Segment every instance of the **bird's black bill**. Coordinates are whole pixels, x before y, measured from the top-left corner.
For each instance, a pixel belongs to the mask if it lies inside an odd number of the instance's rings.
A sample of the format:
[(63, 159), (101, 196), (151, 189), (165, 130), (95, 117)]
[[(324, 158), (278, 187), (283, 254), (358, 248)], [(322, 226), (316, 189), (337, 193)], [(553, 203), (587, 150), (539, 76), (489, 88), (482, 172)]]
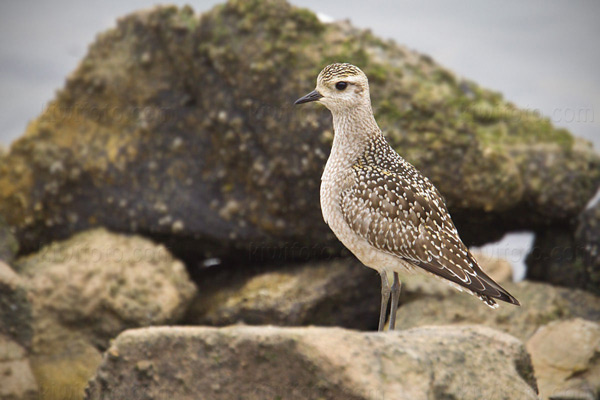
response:
[(296, 105), (309, 102), (316, 101), (323, 97), (318, 91), (315, 90), (300, 98), (293, 103)]

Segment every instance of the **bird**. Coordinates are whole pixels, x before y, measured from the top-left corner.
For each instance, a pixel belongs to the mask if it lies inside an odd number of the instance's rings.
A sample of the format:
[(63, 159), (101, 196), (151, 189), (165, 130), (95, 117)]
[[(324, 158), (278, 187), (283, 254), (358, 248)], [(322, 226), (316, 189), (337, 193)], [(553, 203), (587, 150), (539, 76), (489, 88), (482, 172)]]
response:
[[(389, 330), (394, 330), (401, 287), (399, 273), (407, 271), (424, 273), (443, 279), (458, 289), (474, 295), (492, 308), (498, 307), (496, 299), (519, 306), (518, 300), (486, 274), (462, 240), (451, 218), (444, 199), (432, 182), (401, 156), (390, 146), (376, 121), (372, 110), (368, 78), (360, 68), (348, 63), (334, 63), (327, 66), (318, 74), (316, 89), (295, 101), (295, 105), (316, 101), (325, 106), (332, 113), (334, 136), (331, 151), (322, 175), (320, 189), (320, 202), (323, 218), (338, 239), (366, 266), (376, 270), (381, 276), (381, 302), (378, 331), (384, 330), (390, 296)], [(393, 272), (393, 282), (391, 286), (387, 276)]]

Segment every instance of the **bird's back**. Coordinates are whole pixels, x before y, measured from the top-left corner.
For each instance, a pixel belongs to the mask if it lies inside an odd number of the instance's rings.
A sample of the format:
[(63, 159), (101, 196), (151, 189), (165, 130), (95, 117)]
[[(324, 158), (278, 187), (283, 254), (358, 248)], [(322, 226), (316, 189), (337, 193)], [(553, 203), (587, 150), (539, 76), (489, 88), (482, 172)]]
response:
[[(333, 183), (328, 187), (324, 181), (321, 192), (325, 218), (341, 241), (369, 266), (378, 269), (379, 265), (368, 265), (369, 260), (380, 264), (383, 260), (396, 259), (399, 268), (408, 264), (445, 279), (475, 294), (488, 305), (495, 306), (495, 298), (518, 305), (517, 300), (482, 271), (476, 260), (461, 240), (448, 212), (444, 200), (433, 184), (414, 167), (392, 149), (380, 133), (371, 136), (369, 142), (351, 165), (330, 172), (329, 178)], [(333, 152), (331, 157), (343, 157)]]

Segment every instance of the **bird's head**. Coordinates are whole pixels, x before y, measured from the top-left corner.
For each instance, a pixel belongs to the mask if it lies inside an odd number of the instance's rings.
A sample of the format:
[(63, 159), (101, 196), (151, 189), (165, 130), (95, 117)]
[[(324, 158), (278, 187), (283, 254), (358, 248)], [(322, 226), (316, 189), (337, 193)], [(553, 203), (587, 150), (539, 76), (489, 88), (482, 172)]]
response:
[(335, 63), (327, 66), (322, 70), (318, 76), (316, 89), (298, 100), (293, 104), (300, 104), (313, 101), (318, 101), (324, 105), (333, 112), (342, 112), (354, 109), (361, 106), (370, 106), (370, 100), (368, 80), (366, 75), (357, 67), (351, 64), (343, 63)]

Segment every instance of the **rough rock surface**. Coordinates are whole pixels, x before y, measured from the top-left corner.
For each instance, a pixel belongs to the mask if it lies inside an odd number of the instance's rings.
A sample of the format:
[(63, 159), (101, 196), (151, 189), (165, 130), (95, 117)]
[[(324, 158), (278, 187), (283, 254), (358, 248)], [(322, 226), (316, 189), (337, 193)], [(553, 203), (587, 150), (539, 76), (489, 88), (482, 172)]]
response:
[(457, 292), (454, 288), (448, 288), (444, 291), (438, 290), (434, 293), (424, 293), (425, 295), (415, 296), (415, 290), (411, 288), (411, 282), (407, 281), (405, 285), (408, 298), (398, 312), (397, 326), (401, 329), (405, 329), (419, 326), (447, 324), (482, 324), (508, 333), (525, 341), (540, 327), (552, 321), (579, 317), (587, 320), (600, 321), (600, 297), (582, 290), (556, 287), (547, 284), (526, 282), (510, 283), (502, 285), (522, 303), (521, 307), (502, 304), (495, 310), (485, 307), (476, 297)]
[(33, 334), (32, 307), (31, 303), (28, 297), (28, 291), (26, 286), (22, 279), (6, 264), (0, 261), (0, 334), (15, 341), (26, 349), (30, 348)]
[(443, 399), (537, 399), (530, 358), (521, 342), (511, 336), (483, 327), (428, 327), (390, 333), (364, 333), (333, 328), (236, 327), (223, 328), (150, 328), (127, 331), (118, 337), (104, 355), (103, 361), (87, 391), (86, 400), (148, 398), (196, 399), (200, 396), (212, 399), (345, 399), (394, 399), (398, 400)]
[[(380, 277), (374, 270), (365, 267), (353, 257), (282, 266), (275, 264), (265, 270), (231, 268), (225, 272), (223, 268), (208, 269), (206, 274), (194, 276), (199, 283), (198, 294), (189, 310), (185, 322), (196, 325), (224, 326), (237, 323), (288, 326), (304, 326), (308, 325), (333, 326), (362, 330), (373, 330), (377, 329), (380, 300)], [(446, 294), (456, 289), (429, 276), (421, 276), (416, 274), (403, 277), (404, 300), (426, 295)], [(477, 258), (485, 271), (497, 281), (503, 283), (511, 280), (512, 269), (509, 263), (504, 260), (478, 254)]]
[(271, 324), (281, 326), (302, 326), (306, 325), (339, 326), (353, 329), (368, 330), (377, 327), (380, 297), (380, 278), (376, 272), (365, 267), (354, 258), (341, 259), (275, 268), (257, 273), (250, 271), (237, 269), (224, 274), (220, 272), (216, 278), (202, 277), (198, 289), (198, 295), (188, 312), (186, 323), (197, 325), (223, 326), (237, 323), (256, 324)]
[[(86, 334), (96, 346), (105, 347), (110, 339), (127, 328), (175, 322), (182, 316), (195, 293), (195, 287), (188, 277), (184, 265), (174, 259), (164, 247), (139, 237), (116, 234), (101, 229), (81, 233), (64, 242), (57, 242), (45, 247), (39, 252), (18, 260), (16, 267), (18, 272), (27, 279), (29, 289), (34, 303), (36, 324), (43, 324), (48, 319), (58, 321), (61, 325)], [(36, 336), (52, 329), (37, 328)]]
[(231, 1), (198, 17), (190, 8), (163, 7), (122, 17), (115, 28), (101, 34), (53, 102), (0, 161), (0, 211), (15, 230), (25, 253), (45, 243), (100, 224), (116, 231), (142, 233), (166, 242), (177, 255), (245, 259), (257, 248), (279, 249), (295, 245), (325, 256), (341, 248), (320, 217), (318, 182), (332, 139), (330, 114), (316, 107), (292, 108), (292, 101), (313, 88), (316, 75), (325, 64), (334, 61), (354, 62), (369, 74), (375, 112), (392, 145), (433, 180), (447, 200), (464, 239), (471, 243), (489, 241), (512, 229), (532, 229), (564, 223), (578, 214), (595, 191), (600, 178), (600, 158), (589, 145), (543, 119), (503, 100), (501, 95), (460, 79), (428, 58), (345, 23), (322, 24), (312, 12), (291, 6), (280, 0)]
[(26, 349), (24, 348), (11, 338), (0, 333), (0, 400), (39, 400), (37, 384), (29, 363)]
[(527, 278), (532, 280), (548, 282), (556, 285), (586, 289), (600, 296), (600, 201), (592, 207), (586, 210), (579, 216), (577, 229), (573, 232), (557, 229), (550, 229), (537, 233), (533, 248), (527, 259), (528, 270)]
[(88, 381), (92, 377), (101, 361), (101, 353), (93, 343), (89, 337), (82, 332), (65, 327), (52, 318), (39, 317), (36, 323), (36, 333), (30, 357), (30, 363), (39, 388), (40, 399), (47, 400), (78, 400), (82, 398)]
[(6, 222), (6, 221), (0, 214), (0, 260), (10, 263), (18, 251), (19, 246), (17, 240), (12, 233), (10, 228)]
[(583, 271), (580, 273), (584, 276), (583, 281), (585, 282), (581, 287), (600, 295), (600, 200), (591, 208), (582, 213), (579, 220), (579, 225), (575, 234), (575, 245), (577, 257), (575, 264), (573, 267)]
[(127, 328), (170, 323), (179, 321), (195, 293), (195, 287), (189, 279), (183, 264), (173, 258), (165, 248), (144, 238), (112, 233), (103, 229), (96, 229), (78, 234), (64, 242), (56, 242), (43, 248), (38, 252), (17, 260), (14, 265), (19, 275), (0, 262), (0, 334), (10, 335), (29, 349), (31, 369), (37, 381), (40, 397), (46, 400), (80, 399), (87, 383), (101, 361), (100, 349), (106, 348), (111, 339)]
[(531, 356), (540, 392), (544, 399), (556, 399), (591, 400), (600, 398), (600, 324), (582, 319), (574, 319), (565, 321), (555, 321), (539, 329), (527, 343), (527, 349)]

